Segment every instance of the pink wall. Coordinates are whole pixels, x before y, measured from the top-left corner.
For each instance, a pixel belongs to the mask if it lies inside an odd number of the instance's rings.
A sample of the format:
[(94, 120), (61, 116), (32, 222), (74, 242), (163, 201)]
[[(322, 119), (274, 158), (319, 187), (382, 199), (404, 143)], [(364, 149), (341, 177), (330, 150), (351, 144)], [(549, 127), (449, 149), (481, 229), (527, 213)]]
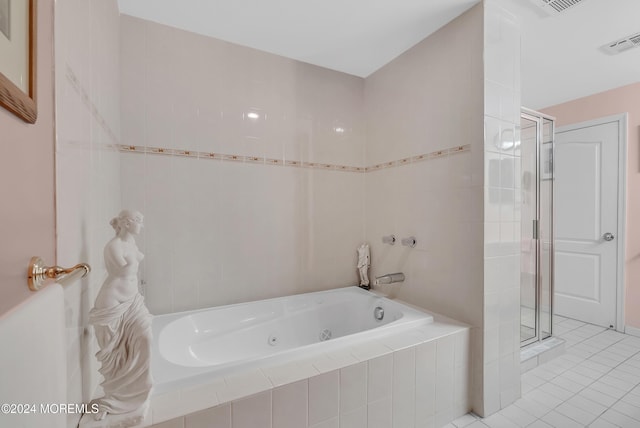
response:
[(30, 296), (26, 281), (26, 270), (31, 256), (38, 255), (47, 263), (55, 263), (54, 139), (52, 41), (53, 37), (53, 0), (40, 0), (38, 4), (37, 69), (37, 92), (38, 118), (35, 125), (27, 124), (4, 109), (0, 109), (0, 143), (3, 151), (0, 157), (0, 231), (2, 242), (0, 246), (0, 316)]
[(626, 190), (627, 203), (626, 216), (625, 289), (625, 325), (631, 327), (640, 328), (640, 278), (640, 225), (636, 220), (640, 215), (640, 155), (638, 146), (640, 141), (640, 82), (546, 108), (542, 111), (557, 118), (556, 126), (561, 126), (585, 121), (620, 113), (628, 113), (627, 171)]

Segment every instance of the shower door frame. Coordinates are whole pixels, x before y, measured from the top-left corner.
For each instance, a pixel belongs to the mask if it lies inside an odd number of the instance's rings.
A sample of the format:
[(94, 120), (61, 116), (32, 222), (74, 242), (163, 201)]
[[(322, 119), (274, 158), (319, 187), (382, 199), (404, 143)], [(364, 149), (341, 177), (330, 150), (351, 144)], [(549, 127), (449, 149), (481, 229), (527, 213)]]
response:
[[(544, 114), (521, 106), (521, 113), (520, 117), (536, 123), (536, 188), (535, 192), (536, 198), (536, 205), (535, 209), (536, 225), (535, 252), (536, 256), (535, 267), (536, 276), (535, 281), (535, 335), (528, 339), (519, 341), (522, 347), (553, 337), (554, 279), (554, 258), (555, 254), (554, 241), (555, 195), (553, 183), (554, 177), (554, 168), (555, 130), (555, 117)], [(541, 164), (541, 157), (544, 134), (544, 119), (550, 120), (551, 150), (551, 186), (550, 211), (551, 217), (549, 227), (549, 251), (550, 255), (549, 266), (549, 327), (548, 336), (542, 337), (541, 330), (542, 276), (542, 265), (541, 261), (542, 249), (542, 242), (540, 229), (541, 211)]]

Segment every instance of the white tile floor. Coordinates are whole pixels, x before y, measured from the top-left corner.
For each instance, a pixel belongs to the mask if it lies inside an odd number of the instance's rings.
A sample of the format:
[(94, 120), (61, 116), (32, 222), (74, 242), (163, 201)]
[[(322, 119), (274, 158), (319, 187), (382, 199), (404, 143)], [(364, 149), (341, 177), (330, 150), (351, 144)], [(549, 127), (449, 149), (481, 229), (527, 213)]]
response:
[(640, 428), (640, 338), (627, 335), (570, 319), (554, 316), (554, 335), (565, 340), (567, 350), (565, 354), (522, 375), (522, 398), (510, 406), (491, 416), (483, 419), (469, 413), (449, 424), (444, 428), (500, 428), (519, 427), (542, 428), (575, 428), (582, 427), (605, 428), (613, 427)]

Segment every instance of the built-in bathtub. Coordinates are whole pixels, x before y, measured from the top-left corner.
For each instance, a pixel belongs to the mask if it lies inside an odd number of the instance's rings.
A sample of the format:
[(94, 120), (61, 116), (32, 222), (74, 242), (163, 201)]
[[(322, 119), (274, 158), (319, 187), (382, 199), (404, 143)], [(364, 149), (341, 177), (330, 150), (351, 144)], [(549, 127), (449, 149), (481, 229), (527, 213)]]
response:
[(157, 391), (166, 390), (170, 385), (183, 384), (206, 377), (220, 377), (268, 364), (278, 363), (363, 342), (384, 335), (431, 323), (434, 319), (431, 315), (356, 287), (338, 289), (193, 311), (156, 316), (153, 321), (154, 340), (153, 369)]
[[(273, 419), (278, 401), (274, 395), (291, 388), (298, 388), (294, 395), (305, 395), (305, 403), (283, 413), (295, 420), (285, 421), (284, 426), (322, 426), (333, 418), (364, 418), (370, 405), (376, 410), (386, 407), (376, 402), (379, 399), (388, 405), (389, 415), (395, 411), (395, 420), (403, 420), (400, 412), (411, 413), (414, 420), (429, 417), (438, 423), (465, 413), (468, 410), (468, 327), (448, 320), (435, 322), (433, 315), (356, 287), (338, 289), (193, 311), (154, 316), (152, 423), (159, 423), (177, 417), (189, 428), (200, 426), (188, 418), (202, 420), (191, 413), (202, 410), (213, 412), (221, 428), (244, 427), (233, 422), (243, 417), (230, 418), (243, 408), (240, 404), (247, 400), (267, 400), (257, 407), (272, 409), (264, 421)], [(321, 414), (314, 408), (319, 403), (335, 401), (336, 397), (345, 397), (350, 394), (347, 390), (360, 389), (351, 401), (337, 398), (338, 407), (321, 405)], [(440, 412), (436, 409), (435, 390), (438, 384), (452, 397), (439, 401), (445, 403)], [(433, 403), (431, 411), (423, 412), (424, 402), (417, 406), (417, 395), (426, 393)], [(228, 409), (228, 424), (222, 415)], [(303, 407), (306, 410), (296, 416), (296, 411)], [(392, 391), (398, 389), (394, 403)], [(252, 415), (257, 410), (249, 405)]]

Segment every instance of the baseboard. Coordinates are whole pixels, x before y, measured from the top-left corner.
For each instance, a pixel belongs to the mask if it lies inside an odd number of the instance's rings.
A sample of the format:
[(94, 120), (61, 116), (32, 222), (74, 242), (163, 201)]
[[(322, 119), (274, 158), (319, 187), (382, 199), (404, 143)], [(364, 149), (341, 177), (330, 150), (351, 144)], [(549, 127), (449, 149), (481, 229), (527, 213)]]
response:
[(640, 328), (633, 327), (629, 326), (625, 326), (625, 334), (628, 334), (636, 337), (640, 337)]

